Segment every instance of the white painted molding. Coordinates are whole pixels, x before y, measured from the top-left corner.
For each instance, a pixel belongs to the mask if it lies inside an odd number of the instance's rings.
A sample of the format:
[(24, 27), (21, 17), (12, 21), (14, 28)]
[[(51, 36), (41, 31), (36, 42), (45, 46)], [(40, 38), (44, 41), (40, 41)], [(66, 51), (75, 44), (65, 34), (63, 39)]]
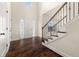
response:
[[(9, 42), (8, 47), (5, 48), (4, 51), (0, 57), (5, 57), (9, 49), (10, 45), (10, 44)], [(6, 48), (7, 48), (7, 49), (6, 50)]]
[(70, 55), (64, 52), (59, 50), (52, 46), (52, 47), (49, 45), (47, 45), (43, 43), (41, 44), (45, 46), (53, 51), (54, 51), (64, 57), (72, 57)]

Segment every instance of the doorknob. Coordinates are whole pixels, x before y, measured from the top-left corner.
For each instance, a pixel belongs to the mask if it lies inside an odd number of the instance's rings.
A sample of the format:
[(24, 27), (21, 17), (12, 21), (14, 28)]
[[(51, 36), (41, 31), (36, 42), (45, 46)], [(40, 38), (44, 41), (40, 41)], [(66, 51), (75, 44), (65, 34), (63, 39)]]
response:
[(0, 33), (0, 35), (5, 35), (5, 33)]
[(6, 47), (8, 47), (8, 44), (6, 44)]
[(6, 30), (8, 30), (8, 27), (6, 27)]

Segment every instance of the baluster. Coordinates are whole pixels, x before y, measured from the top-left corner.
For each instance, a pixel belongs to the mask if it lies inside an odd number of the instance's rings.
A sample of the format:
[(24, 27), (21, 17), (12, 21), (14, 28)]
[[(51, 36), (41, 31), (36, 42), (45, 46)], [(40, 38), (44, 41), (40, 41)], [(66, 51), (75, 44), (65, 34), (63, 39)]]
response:
[[(64, 16), (64, 6), (63, 8), (63, 18)], [(63, 27), (64, 25), (64, 18), (63, 20)]]
[(67, 9), (67, 3), (66, 6), (66, 24), (67, 22), (67, 15), (68, 17), (67, 12), (68, 12)]
[[(62, 18), (62, 9), (60, 12), (60, 21)], [(60, 24), (60, 30), (62, 27), (62, 20)]]
[(71, 20), (71, 3), (69, 1), (69, 20)]
[[(58, 18), (60, 21), (60, 12), (59, 10)], [(58, 30), (60, 29), (60, 23), (59, 25), (59, 29)]]
[[(62, 9), (62, 18), (60, 19), (63, 19), (63, 8)], [(63, 20), (62, 21), (62, 28), (63, 26)]]
[(75, 16), (75, 2), (73, 2), (73, 19)]
[(75, 4), (75, 16), (79, 15), (78, 14), (78, 2), (74, 2)]
[(78, 3), (78, 15), (79, 13), (79, 1)]
[[(59, 11), (58, 13), (58, 22), (59, 20)], [(57, 31), (59, 30), (59, 26), (58, 24)]]

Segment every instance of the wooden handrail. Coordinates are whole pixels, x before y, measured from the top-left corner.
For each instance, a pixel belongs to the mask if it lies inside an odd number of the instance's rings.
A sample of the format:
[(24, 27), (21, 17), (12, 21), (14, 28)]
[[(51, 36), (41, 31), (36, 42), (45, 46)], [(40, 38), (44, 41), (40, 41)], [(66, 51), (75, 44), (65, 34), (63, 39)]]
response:
[(64, 6), (65, 5), (68, 3), (66, 1), (59, 9), (50, 19), (42, 28), (42, 30), (45, 26), (46, 28), (46, 26), (55, 16)]
[(61, 21), (67, 17), (68, 16), (64, 16), (62, 19), (52, 26), (54, 27), (61, 22)]

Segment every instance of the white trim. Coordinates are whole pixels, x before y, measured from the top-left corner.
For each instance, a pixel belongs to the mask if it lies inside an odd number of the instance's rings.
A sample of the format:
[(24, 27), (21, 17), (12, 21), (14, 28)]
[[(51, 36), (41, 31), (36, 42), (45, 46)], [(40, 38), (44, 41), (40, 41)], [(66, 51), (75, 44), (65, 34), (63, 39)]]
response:
[(9, 39), (11, 42), (11, 2), (8, 2), (8, 6), (9, 16), (8, 15), (9, 19)]
[(47, 45), (44, 43), (41, 44), (43, 45), (54, 51), (64, 57), (72, 57), (70, 55), (64, 52), (59, 50), (52, 46), (52, 48), (48, 45)]
[(5, 57), (9, 49), (10, 45), (10, 44), (9, 42), (8, 47), (6, 47), (4, 51), (1, 56), (1, 57)]
[(6, 54), (7, 53), (6, 48), (5, 48), (1, 56), (0, 57), (4, 57)]
[(12, 41), (20, 40), (20, 38), (14, 38), (16, 39), (11, 38), (11, 42)]

